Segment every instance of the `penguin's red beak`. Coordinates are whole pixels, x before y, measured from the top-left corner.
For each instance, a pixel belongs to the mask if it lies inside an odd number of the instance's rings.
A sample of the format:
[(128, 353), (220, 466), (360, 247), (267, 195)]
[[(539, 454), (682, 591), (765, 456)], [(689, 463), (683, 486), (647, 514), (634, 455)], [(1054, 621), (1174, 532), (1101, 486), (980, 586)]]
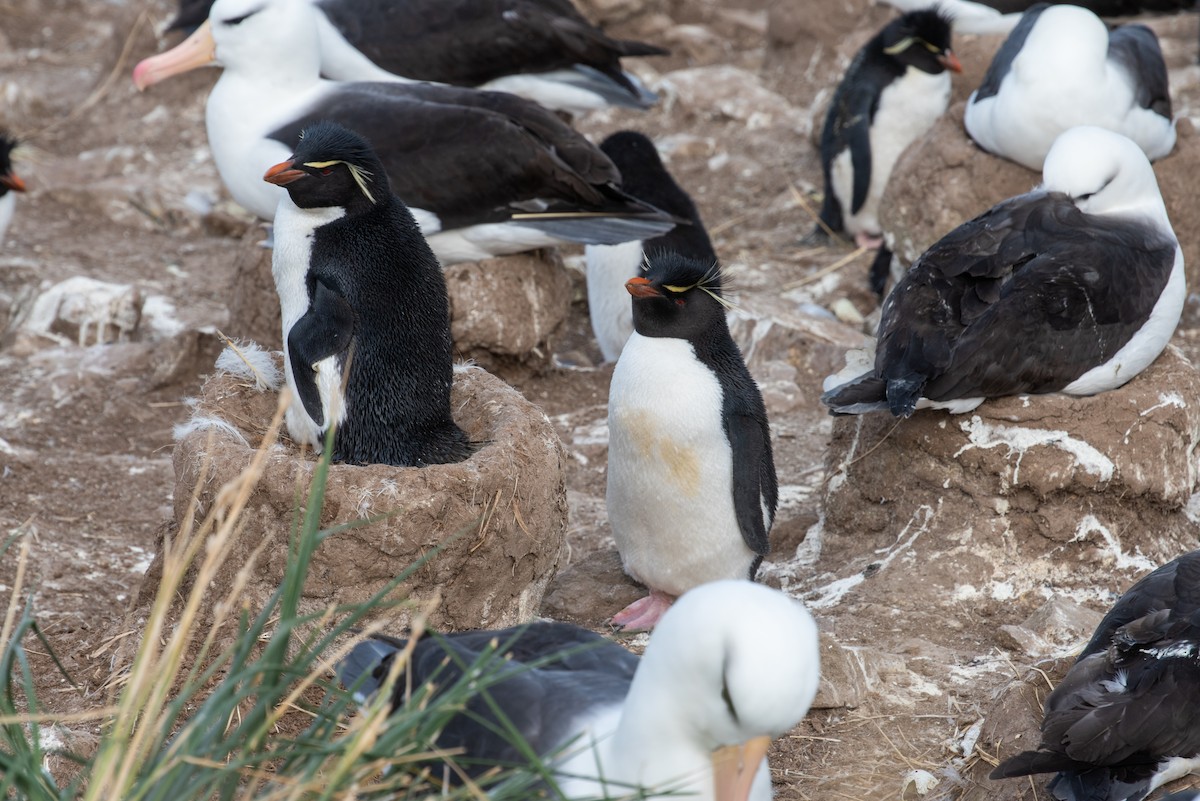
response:
[(938, 62), (945, 68), (957, 73), (961, 73), (963, 68), (961, 63), (955, 54), (951, 50), (947, 50), (937, 57)]
[(306, 177), (307, 173), (294, 168), (294, 162), (290, 160), (275, 165), (268, 169), (264, 176), (263, 180), (270, 183), (280, 186), (285, 186), (301, 178)]
[(0, 175), (0, 185), (7, 187), (7, 189), (20, 192), (26, 192), (26, 186), (20, 177), (12, 173)]
[(646, 277), (638, 276), (628, 280), (625, 285), (630, 295), (636, 298), (648, 298), (661, 296), (661, 292), (651, 284), (651, 283)]

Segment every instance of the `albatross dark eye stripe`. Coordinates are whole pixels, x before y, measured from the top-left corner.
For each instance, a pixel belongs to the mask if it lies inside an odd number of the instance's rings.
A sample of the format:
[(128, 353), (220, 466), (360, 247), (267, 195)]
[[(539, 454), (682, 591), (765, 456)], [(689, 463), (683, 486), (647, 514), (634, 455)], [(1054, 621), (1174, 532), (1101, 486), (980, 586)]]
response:
[(735, 722), (738, 722), (739, 718), (731, 697), (726, 679), (723, 675), (722, 690), (722, 698), (726, 704), (729, 711)]
[(222, 21), (222, 24), (229, 26), (236, 26), (250, 17), (260, 12), (262, 9), (261, 7), (252, 10), (240, 16), (228, 19)]

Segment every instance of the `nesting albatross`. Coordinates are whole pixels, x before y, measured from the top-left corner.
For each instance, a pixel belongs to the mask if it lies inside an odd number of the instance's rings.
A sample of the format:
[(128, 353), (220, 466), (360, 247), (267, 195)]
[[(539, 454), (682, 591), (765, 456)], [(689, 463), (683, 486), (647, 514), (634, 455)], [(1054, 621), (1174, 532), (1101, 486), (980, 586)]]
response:
[(1200, 718), (1194, 712), (1200, 681), (1200, 551), (1192, 551), (1155, 570), (1134, 584), (1107, 614), (1063, 680), (1046, 699), (1041, 742), (1037, 750), (1023, 752), (1003, 761), (989, 776), (996, 779), (1056, 772), (1047, 789), (1060, 801), (1140, 801), (1160, 785), (1190, 773), (1200, 773)]
[(543, 107), (510, 94), (428, 84), (342, 83), (320, 79), (315, 11), (309, 3), (292, 0), (216, 0), (209, 24), (170, 52), (140, 62), (133, 75), (140, 89), (194, 67), (219, 62), (225, 69), (206, 102), (206, 122), (210, 146), (219, 174), (236, 201), (266, 221), (272, 218), (283, 190), (258, 179), (268, 168), (287, 159), (296, 146), (300, 130), (325, 118), (357, 132), (371, 143), (386, 168), (393, 191), (409, 207), (435, 253), (445, 265), (565, 243), (611, 244), (658, 235), (673, 227), (675, 218), (629, 196), (619, 188), (620, 173), (601, 151)]
[[(630, 796), (633, 788), (646, 787), (649, 798), (684, 797), (698, 801), (767, 801), (771, 796), (770, 777), (764, 756), (770, 742), (803, 719), (816, 693), (819, 675), (819, 651), (816, 625), (801, 604), (779, 592), (745, 580), (708, 583), (685, 594), (663, 617), (640, 660), (619, 646), (572, 625), (541, 622), (502, 631), (469, 632), (418, 641), (407, 668), (412, 688), (431, 682), (442, 688), (453, 686), (488, 648), (501, 648), (489, 667), (502, 671), (503, 678), (478, 695), (438, 735), (438, 748), (467, 747), (460, 763), (474, 776), (493, 763), (524, 765), (520, 750), (498, 733), (497, 710), (513, 723), (540, 756), (551, 759), (557, 785), (566, 799)], [(363, 701), (377, 692), (403, 642), (375, 639), (360, 643), (338, 668), (339, 679)], [(392, 694), (393, 709), (404, 703), (402, 676)], [(564, 659), (545, 662), (543, 658), (569, 650)]]
[(963, 118), (967, 132), (983, 149), (1038, 171), (1057, 136), (1073, 126), (1096, 125), (1130, 137), (1152, 161), (1171, 153), (1176, 138), (1165, 63), (1156, 35), (1144, 25), (1125, 25), (1110, 31), (1092, 11), (1075, 6), (1038, 4), (1027, 11), (996, 54), (980, 86), (969, 98)]
[(1131, 140), (1101, 128), (1082, 126), (1064, 133), (1047, 154), (1041, 188), (1005, 201), (946, 235), (921, 256), (884, 302), (873, 368), (852, 377), (841, 374), (827, 378), (822, 400), (835, 414), (886, 410), (905, 418), (919, 408), (946, 408), (956, 413), (971, 411), (986, 398), (1023, 393), (1097, 394), (1123, 385), (1148, 366), (1165, 347), (1178, 322), (1186, 294), (1183, 257), (1147, 158)]
[[(322, 75), (335, 80), (417, 80), (511, 92), (558, 110), (577, 112), (613, 105), (646, 108), (658, 99), (620, 65), (623, 57), (665, 55), (669, 51), (643, 42), (614, 39), (587, 21), (568, 0), (305, 0), (317, 9)], [(194, 29), (206, 21), (213, 0), (184, 0), (172, 27)]]

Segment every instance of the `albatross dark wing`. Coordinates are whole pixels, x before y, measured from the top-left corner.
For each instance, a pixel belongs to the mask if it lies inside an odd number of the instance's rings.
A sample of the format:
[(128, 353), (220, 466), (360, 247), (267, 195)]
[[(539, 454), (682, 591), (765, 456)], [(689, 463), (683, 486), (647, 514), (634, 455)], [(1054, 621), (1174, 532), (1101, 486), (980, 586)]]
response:
[(1108, 57), (1121, 63), (1133, 77), (1137, 104), (1143, 108), (1149, 109), (1170, 120), (1172, 116), (1172, 108), (1169, 93), (1167, 70), (1159, 42), (1155, 34), (1146, 26), (1138, 24), (1118, 27), (1110, 33)]
[[(497, 631), (480, 631), (424, 637), (415, 646), (408, 674), (394, 686), (393, 709), (405, 704), (405, 688), (410, 685), (415, 692), (432, 682), (434, 699), (462, 680), (479, 681), (480, 690), (440, 733), (436, 744), (442, 749), (464, 749), (464, 755), (455, 760), (474, 776), (497, 764), (514, 766), (529, 764), (507, 729), (511, 725), (539, 755), (548, 755), (574, 735), (573, 723), (593, 709), (622, 702), (639, 660), (622, 647), (588, 631), (563, 623), (536, 623)], [(357, 687), (360, 697), (370, 697), (386, 678), (395, 654), (406, 645), (403, 641), (379, 636), (358, 645), (338, 667), (339, 679), (345, 687)]]
[(417, 4), (406, 2), (353, 3), (346, 0), (320, 0), (319, 7), (352, 45), (385, 70), (408, 78), (473, 87), (517, 71), (526, 73), (550, 71), (580, 65), (596, 70), (635, 95), (639, 93), (620, 69), (619, 57), (663, 55), (669, 51), (649, 44), (612, 39), (582, 17), (568, 0), (442, 0)]
[(1036, 191), (1007, 201), (955, 230), (924, 253), (885, 303), (875, 371), (887, 384), (892, 409), (911, 412), (920, 396), (935, 401), (1059, 391), (1092, 367), (1107, 362), (1139, 330), (1164, 289), (1174, 264), (1176, 243), (1141, 221), (1109, 217), (1098, 227), (1066, 195)]
[(435, 213), (443, 231), (487, 221), (505, 221), (520, 213), (530, 215), (532, 225), (538, 216), (569, 216), (580, 238), (588, 235), (590, 223), (603, 228), (602, 216), (623, 218), (645, 230), (646, 238), (670, 230), (676, 219), (627, 195), (618, 188), (620, 174), (603, 153), (550, 112), (536, 104), (508, 94), (425, 84), (353, 83), (340, 85), (297, 119), (268, 135), (294, 149), (302, 129), (319, 120), (353, 120), (351, 127), (370, 142), (383, 146), (379, 151), (395, 194), (409, 207)]

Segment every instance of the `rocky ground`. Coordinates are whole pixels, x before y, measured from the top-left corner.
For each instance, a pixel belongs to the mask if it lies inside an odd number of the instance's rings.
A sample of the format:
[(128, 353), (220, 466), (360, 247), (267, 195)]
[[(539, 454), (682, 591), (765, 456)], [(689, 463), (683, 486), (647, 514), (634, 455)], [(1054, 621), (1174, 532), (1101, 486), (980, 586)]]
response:
[[(822, 625), (825, 681), (817, 709), (778, 745), (772, 761), (779, 798), (1043, 798), (1040, 783), (983, 779), (991, 763), (1028, 743), (1042, 696), (1103, 609), (1141, 573), (1196, 546), (1196, 374), (1185, 357), (1198, 351), (1193, 304), (1168, 356), (1127, 388), (1097, 399), (1009, 399), (960, 418), (924, 413), (899, 426), (889, 420), (831, 420), (817, 404), (821, 380), (857, 344), (875, 304), (865, 285), (866, 257), (842, 248), (804, 244), (819, 205), (820, 169), (811, 136), (833, 87), (855, 50), (894, 13), (864, 0), (735, 0), (589, 0), (582, 7), (617, 34), (666, 44), (674, 55), (633, 65), (664, 98), (652, 111), (596, 113), (577, 123), (590, 137), (633, 126), (652, 134), (700, 208), (738, 293), (733, 326), (768, 402), (781, 487), (781, 507), (763, 579), (805, 599)], [(260, 255), (254, 221), (227, 199), (210, 161), (203, 126), (203, 101), (216, 72), (185, 75), (137, 95), (128, 76), (135, 61), (177, 41), (161, 32), (172, 11), (167, 1), (7, 0), (0, 40), (1, 120), (31, 145), (20, 169), (29, 186), (0, 255), (0, 531), (27, 535), (32, 558), (25, 582), (47, 636), (79, 687), (58, 678), (37, 645), (43, 702), (53, 711), (99, 705), (121, 666), (114, 656), (135, 632), (127, 618), (181, 493), (172, 463), (173, 427), (185, 421), (221, 346), (218, 334), (244, 338), (258, 325), (244, 285)], [(606, 397), (610, 371), (589, 339), (578, 252), (563, 251), (567, 280), (556, 273), (566, 317), (526, 359), (496, 358), (490, 366), (548, 414), (566, 450), (566, 545), (540, 611), (596, 626), (637, 593), (619, 572), (605, 528)], [(991, 204), (974, 187), (995, 183), (970, 148), (954, 163), (962, 129), (954, 117), (940, 126), (937, 164), (914, 158), (895, 206), (917, 222), (974, 215)], [(1196, 16), (1150, 20), (1164, 41), (1178, 115), (1200, 116)], [(1189, 130), (1158, 172), (1174, 181), (1177, 204), (1192, 214), (1197, 138)], [(961, 101), (977, 82), (999, 40), (962, 36), (955, 45), (967, 69), (954, 90)], [(1200, 264), (1200, 234), (1175, 221), (1192, 264)], [(0, 563), (0, 592), (13, 589), (16, 564), (10, 549)], [(488, 363), (487, 349), (477, 353), (464, 321), (456, 334), (463, 351)], [(464, 267), (463, 283), (486, 280)]]

